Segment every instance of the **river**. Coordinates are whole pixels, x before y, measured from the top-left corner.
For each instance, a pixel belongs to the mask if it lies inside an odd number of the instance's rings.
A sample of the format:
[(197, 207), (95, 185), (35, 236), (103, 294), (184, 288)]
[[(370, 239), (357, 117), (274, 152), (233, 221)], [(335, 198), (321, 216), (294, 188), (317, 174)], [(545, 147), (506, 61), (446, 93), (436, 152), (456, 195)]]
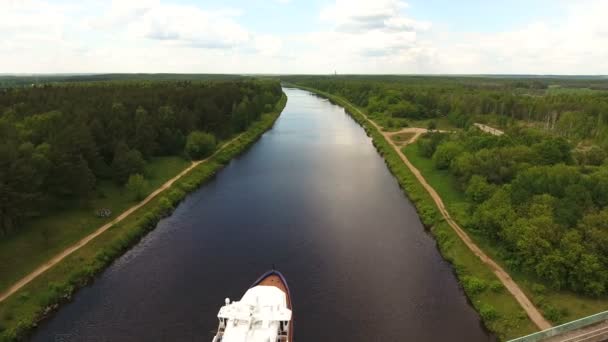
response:
[(424, 229), (413, 206), (404, 195), (362, 128), (339, 107), (301, 90), (285, 89), (289, 98), (287, 106), (273, 128), (243, 155), (235, 159), (212, 180), (191, 195), (138, 244), (106, 269), (91, 285), (77, 292), (73, 300), (40, 325), (31, 339), (38, 341), (210, 341), (217, 324), (216, 315), (226, 296), (237, 300), (255, 279), (274, 264), (286, 277), (293, 294), (295, 341), (494, 341), (493, 337), (483, 329), (479, 317), (469, 304), (448, 263), (443, 260), (432, 237)]

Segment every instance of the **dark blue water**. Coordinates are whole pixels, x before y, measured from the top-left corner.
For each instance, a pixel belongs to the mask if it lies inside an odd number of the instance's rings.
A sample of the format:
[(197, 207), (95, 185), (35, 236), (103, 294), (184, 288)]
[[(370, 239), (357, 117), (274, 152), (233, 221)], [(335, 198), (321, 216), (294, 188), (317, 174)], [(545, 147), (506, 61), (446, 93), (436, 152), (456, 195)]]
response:
[(292, 292), (295, 318), (295, 341), (483, 341), (494, 340), (483, 329), (478, 316), (468, 303), (449, 266), (441, 257), (432, 238), (425, 231), (413, 207), (404, 195), (363, 130), (340, 108), (300, 90), (285, 89), (290, 101), (274, 128), (268, 132), (246, 153), (229, 164), (216, 178), (188, 197), (169, 218), (162, 221), (155, 230), (105, 271), (92, 285), (78, 292), (73, 301), (63, 307), (36, 331), (32, 341), (210, 341), (217, 324), (216, 315), (225, 297), (238, 299), (255, 279), (274, 264), (285, 274)]

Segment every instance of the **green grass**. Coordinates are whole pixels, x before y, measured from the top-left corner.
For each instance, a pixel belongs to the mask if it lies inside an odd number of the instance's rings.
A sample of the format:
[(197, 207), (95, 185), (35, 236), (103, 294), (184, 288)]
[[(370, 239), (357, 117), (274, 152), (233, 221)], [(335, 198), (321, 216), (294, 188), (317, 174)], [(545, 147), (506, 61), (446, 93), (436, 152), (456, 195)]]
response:
[(410, 127), (413, 127), (428, 128), (428, 126), (431, 121), (435, 121), (437, 125), (436, 129), (443, 130), (453, 131), (454, 130), (459, 130), (459, 128), (455, 126), (449, 121), (447, 117), (440, 117), (442, 118), (430, 119), (420, 120), (416, 120), (410, 121)]
[(398, 145), (401, 145), (409, 141), (415, 134), (415, 133), (408, 132), (406, 133), (400, 133), (391, 135), (391, 139)]
[(382, 127), (383, 130), (388, 132), (393, 131), (397, 131), (401, 129), (409, 126), (409, 120), (405, 118), (394, 118), (382, 113), (377, 113), (371, 116), (377, 124)]
[(420, 170), (427, 180), (441, 196), (446, 205), (452, 204), (456, 204), (458, 205), (466, 201), (466, 199), (462, 191), (459, 191), (459, 185), (455, 178), (451, 177), (448, 170), (436, 170), (432, 159), (422, 157), (418, 151), (419, 144), (415, 143), (407, 146), (402, 149), (403, 152), (412, 163)]
[(560, 324), (591, 315), (599, 312), (608, 310), (608, 298), (591, 298), (569, 292), (546, 289), (542, 291), (532, 291), (542, 282), (530, 275), (515, 271), (510, 269), (504, 259), (504, 252), (496, 244), (468, 229), (469, 205), (457, 181), (449, 172), (435, 169), (431, 159), (420, 156), (418, 152), (418, 144), (412, 144), (402, 149), (408, 158), (421, 172), (430, 184), (442, 198), (448, 210), (453, 217), (468, 233), (471, 237), (483, 250), (506, 270), (547, 318), (555, 324)]
[[(285, 94), (272, 113), (263, 114), (261, 119), (254, 123), (237, 139), (206, 162), (199, 165), (161, 194), (153, 199), (144, 206), (93, 240), (87, 245), (73, 253), (0, 304), (0, 341), (14, 341), (23, 338), (35, 325), (38, 321), (72, 295), (76, 289), (85, 285), (99, 272), (130, 247), (149, 231), (155, 228), (156, 224), (161, 218), (170, 214), (175, 206), (190, 192), (195, 190), (209, 179), (235, 156), (242, 152), (253, 143), (268, 129), (272, 126), (285, 106), (287, 99)], [(172, 173), (160, 166), (149, 168), (150, 175), (167, 175)], [(178, 167), (180, 162), (174, 160), (171, 165)]]
[[(345, 108), (348, 113), (362, 126), (371, 137), (376, 148), (383, 157), (388, 167), (406, 194), (415, 205), (421, 219), (425, 226), (429, 227), (438, 244), (440, 250), (445, 259), (452, 264), (461, 284), (467, 284), (464, 280), (474, 278), (487, 285), (488, 289), (479, 292), (463, 286), (470, 301), (480, 314), (486, 327), (493, 332), (502, 340), (529, 334), (537, 330), (536, 326), (530, 321), (524, 311), (516, 301), (501, 284), (496, 286), (498, 280), (490, 269), (472, 253), (442, 218), (430, 196), (403, 162), (393, 148), (384, 138), (382, 134), (375, 129), (371, 123), (358, 113), (357, 108), (344, 99), (324, 92), (309, 88), (300, 87), (316, 93)], [(455, 183), (446, 182), (441, 186), (446, 190)], [(493, 284), (498, 290), (489, 289)], [(455, 192), (452, 198), (457, 198)]]
[[(114, 218), (128, 208), (136, 203), (130, 195), (112, 181), (102, 181), (97, 186), (96, 194), (88, 203), (69, 209), (60, 210), (29, 221), (19, 231), (8, 237), (0, 240), (0, 275), (0, 291), (3, 291), (44, 262)], [(152, 191), (177, 174), (189, 165), (188, 161), (178, 157), (162, 157), (152, 159), (146, 166), (145, 172), (148, 183), (147, 193)], [(109, 208), (112, 212), (111, 218), (99, 218), (95, 215), (95, 211), (100, 208)]]

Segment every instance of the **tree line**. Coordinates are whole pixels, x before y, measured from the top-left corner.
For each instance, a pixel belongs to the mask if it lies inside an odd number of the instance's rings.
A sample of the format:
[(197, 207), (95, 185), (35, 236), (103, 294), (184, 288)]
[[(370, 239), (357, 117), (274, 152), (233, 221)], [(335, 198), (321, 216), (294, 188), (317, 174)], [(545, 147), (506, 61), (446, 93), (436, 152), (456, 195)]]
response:
[(36, 216), (58, 207), (64, 207), (84, 202), (92, 195), (99, 179), (111, 179), (122, 186), (133, 174), (141, 174), (148, 159), (157, 156), (181, 155), (202, 159), (215, 149), (216, 140), (223, 140), (243, 131), (263, 113), (271, 111), (282, 95), (280, 84), (275, 81), (240, 80), (236, 81), (189, 81), (167, 82), (134, 81), (114, 82), (88, 82), (53, 84), (32, 87), (0, 89), (0, 233), (4, 234), (16, 230), (26, 217)]
[(497, 117), (500, 124), (505, 127), (519, 120), (532, 122), (545, 129), (558, 135), (575, 140), (591, 139), (608, 148), (608, 92), (584, 87), (591, 87), (604, 90), (608, 89), (608, 80), (550, 79), (525, 78), (520, 79), (465, 78), (376, 76), (328, 77), (293, 76), (285, 80), (341, 96), (360, 107), (365, 108), (370, 115), (382, 119), (389, 118), (405, 124), (406, 120), (413, 120), (446, 117), (458, 127), (468, 127), (478, 116), (491, 115)]

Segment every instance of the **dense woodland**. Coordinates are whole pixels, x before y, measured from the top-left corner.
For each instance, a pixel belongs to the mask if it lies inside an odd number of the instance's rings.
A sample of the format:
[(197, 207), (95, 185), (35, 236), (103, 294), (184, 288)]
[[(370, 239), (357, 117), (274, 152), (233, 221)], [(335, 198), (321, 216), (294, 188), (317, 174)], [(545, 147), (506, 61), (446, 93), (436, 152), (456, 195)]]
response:
[(456, 178), (470, 205), (465, 224), (499, 246), (511, 268), (532, 274), (556, 289), (567, 289), (590, 295), (608, 294), (608, 167), (605, 151), (598, 149), (577, 152), (565, 138), (548, 136), (529, 129), (514, 129), (502, 136), (494, 136), (472, 129), (458, 134), (432, 134), (419, 141), (419, 151), (423, 156), (432, 158), (436, 169), (447, 170)]
[(24, 219), (44, 213), (55, 208), (83, 204), (94, 192), (98, 181), (106, 178), (123, 186), (132, 175), (141, 174), (147, 160), (155, 156), (182, 155), (195, 159), (202, 158), (213, 152), (216, 143), (244, 130), (263, 113), (272, 110), (282, 95), (280, 84), (274, 81), (239, 80), (235, 81), (188, 81), (154, 82), (145, 81), (64, 83), (0, 89), (0, 236), (16, 230)]
[[(578, 79), (573, 83), (580, 88), (568, 88), (569, 82), (551, 79), (454, 80), (422, 78), (354, 79), (325, 77), (321, 78), (297, 78), (291, 81), (342, 96), (364, 108), (376, 117), (413, 119), (446, 117), (456, 126), (466, 128), (456, 133), (433, 133), (425, 136), (418, 143), (419, 154), (432, 159), (436, 169), (449, 172), (469, 204), (459, 218), (465, 226), (492, 243), (511, 269), (530, 274), (552, 288), (569, 290), (595, 296), (608, 294), (608, 162), (605, 148), (608, 144), (608, 91), (589, 89), (590, 85)], [(485, 116), (502, 119), (507, 130), (504, 136), (494, 136), (470, 127), (471, 123)], [(608, 82), (595, 84), (599, 90)]]
[(457, 127), (466, 127), (476, 120), (484, 120), (483, 116), (493, 119), (500, 125), (504, 127), (523, 121), (575, 141), (590, 139), (608, 148), (608, 90), (608, 79), (598, 78), (582, 79), (526, 78), (522, 79), (508, 78), (497, 79), (476, 77), (465, 78), (374, 76), (317, 77), (301, 76), (288, 78), (286, 80), (341, 96), (363, 108), (387, 128), (406, 126), (409, 120), (414, 120), (447, 117)]

